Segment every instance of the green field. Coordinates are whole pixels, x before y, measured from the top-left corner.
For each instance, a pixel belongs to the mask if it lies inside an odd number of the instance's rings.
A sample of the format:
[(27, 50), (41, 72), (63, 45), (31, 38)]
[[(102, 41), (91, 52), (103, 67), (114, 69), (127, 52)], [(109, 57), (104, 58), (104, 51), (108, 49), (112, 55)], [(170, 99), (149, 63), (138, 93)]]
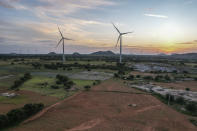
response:
[(0, 103), (3, 104), (15, 104), (15, 105), (27, 102), (28, 100), (29, 99), (24, 96), (17, 96), (13, 98), (3, 97), (5, 96), (0, 96)]
[[(69, 96), (76, 92), (77, 91), (66, 91), (66, 90), (62, 88), (56, 89), (51, 88), (51, 85), (55, 85), (55, 83), (56, 79), (54, 78), (46, 77), (34, 76), (34, 77), (23, 84), (20, 88), (22, 90), (26, 90), (35, 92), (39, 93), (43, 95), (53, 96), (56, 97), (61, 98), (61, 99)], [(76, 84), (73, 86), (79, 89), (82, 89), (83, 86), (88, 85), (92, 85), (94, 81), (88, 80), (74, 80), (72, 81)], [(44, 83), (48, 83), (47, 84), (46, 86), (41, 85)]]

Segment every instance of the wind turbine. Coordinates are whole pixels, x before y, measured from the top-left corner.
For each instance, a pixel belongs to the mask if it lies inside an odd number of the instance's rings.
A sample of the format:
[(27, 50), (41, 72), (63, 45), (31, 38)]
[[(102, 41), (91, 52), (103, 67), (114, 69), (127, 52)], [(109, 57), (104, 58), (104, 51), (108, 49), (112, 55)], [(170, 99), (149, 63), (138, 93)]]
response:
[(61, 38), (56, 47), (57, 48), (58, 47), (61, 42), (62, 44), (63, 48), (63, 52), (62, 56), (63, 54), (62, 58), (63, 64), (65, 62), (65, 58), (64, 49), (64, 40), (73, 40), (68, 38), (67, 38), (63, 36), (62, 31), (61, 33), (59, 26), (58, 28), (59, 32), (61, 36)]
[(112, 23), (112, 24), (116, 30), (119, 34), (119, 35), (116, 46), (117, 47), (120, 40), (120, 63), (122, 63), (122, 36), (130, 33), (134, 33), (133, 32), (129, 32), (121, 33), (118, 28), (113, 24), (115, 23)]

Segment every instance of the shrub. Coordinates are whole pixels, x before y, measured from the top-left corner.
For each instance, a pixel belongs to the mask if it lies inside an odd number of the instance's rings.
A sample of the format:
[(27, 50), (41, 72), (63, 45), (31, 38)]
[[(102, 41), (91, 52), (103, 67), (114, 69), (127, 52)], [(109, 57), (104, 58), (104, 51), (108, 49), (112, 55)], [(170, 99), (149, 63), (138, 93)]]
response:
[(126, 79), (131, 80), (135, 79), (134, 78), (134, 76), (132, 75), (128, 75), (130, 76)]
[(117, 78), (119, 77), (118, 73), (114, 73), (114, 77)]
[(88, 85), (87, 85), (83, 87), (85, 88), (84, 89), (87, 91), (92, 87)]
[(125, 75), (125, 72), (123, 70), (119, 70), (118, 73), (120, 75)]
[(153, 80), (153, 77), (151, 76), (144, 76), (143, 79), (148, 80)]
[(184, 98), (180, 97), (179, 97), (174, 101), (177, 103), (181, 105), (183, 105), (185, 103)]
[(31, 74), (29, 73), (25, 73), (23, 78), (25, 79), (23, 80), (28, 80), (32, 78)]
[(191, 124), (192, 122), (196, 127), (197, 125), (197, 120), (193, 119), (190, 119)]
[(58, 80), (57, 82), (56, 80), (56, 84), (60, 85), (61, 83), (62, 82)]
[(7, 113), (7, 118), (8, 116), (9, 123), (13, 124), (17, 122), (19, 122), (25, 118), (26, 116), (26, 115), (22, 109), (14, 109), (12, 110)]
[(96, 83), (99, 84), (101, 83), (101, 80), (96, 80)]
[(186, 91), (190, 91), (190, 88), (185, 88)]
[(184, 70), (183, 72), (184, 74), (188, 74), (188, 71)]
[(173, 70), (172, 72), (176, 74), (177, 74), (177, 70)]
[(187, 104), (186, 107), (187, 110), (193, 113), (196, 113), (197, 109), (196, 103), (192, 102), (191, 102)]
[(41, 64), (37, 62), (36, 63), (32, 63), (32, 65), (34, 68), (35, 69), (40, 69), (42, 65), (43, 64)]
[(51, 88), (54, 89), (59, 89), (59, 86), (55, 85), (52, 85)]
[(15, 84), (11, 86), (11, 89), (16, 89), (20, 86), (26, 81), (32, 78), (30, 73), (25, 73), (23, 77), (22, 77), (18, 80), (17, 80), (13, 83)]
[(139, 78), (142, 76), (140, 75), (135, 76), (138, 78)]
[(171, 78), (167, 75), (164, 76), (164, 77), (166, 81), (171, 81)]
[(8, 119), (6, 115), (0, 115), (0, 129), (1, 129), (7, 126), (8, 124)]

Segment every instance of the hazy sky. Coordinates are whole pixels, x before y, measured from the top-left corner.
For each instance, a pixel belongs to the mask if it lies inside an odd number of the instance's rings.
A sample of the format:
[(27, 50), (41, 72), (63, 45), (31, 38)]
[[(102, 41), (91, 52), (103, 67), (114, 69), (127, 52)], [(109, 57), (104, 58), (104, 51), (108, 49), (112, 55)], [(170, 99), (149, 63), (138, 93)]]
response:
[(143, 54), (166, 53), (176, 53), (197, 52), (197, 30), (196, 26), (197, 20), (197, 0), (0, 0), (0, 53), (8, 53), (12, 52), (21, 53), (47, 53), (53, 51), (60, 53), (62, 51), (61, 47), (55, 48), (60, 37), (57, 28), (58, 24), (66, 38), (67, 37), (75, 40), (73, 41), (66, 41), (65, 52), (68, 53), (78, 52), (83, 53), (88, 53), (100, 50), (111, 50), (118, 53), (118, 48), (115, 47), (118, 35), (111, 23), (113, 21), (122, 32), (133, 31), (135, 32), (123, 37), (124, 53)]

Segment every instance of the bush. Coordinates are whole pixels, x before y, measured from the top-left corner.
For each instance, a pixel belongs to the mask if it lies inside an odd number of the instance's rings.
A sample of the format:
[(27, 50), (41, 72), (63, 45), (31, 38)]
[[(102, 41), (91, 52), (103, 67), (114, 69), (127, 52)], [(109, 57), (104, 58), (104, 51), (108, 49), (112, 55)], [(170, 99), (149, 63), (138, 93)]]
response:
[(32, 78), (31, 74), (29, 73), (25, 73), (24, 76), (24, 80), (28, 80)]
[(130, 80), (134, 80), (134, 76), (132, 75), (128, 75), (130, 76), (126, 79)]
[(7, 126), (8, 124), (8, 119), (6, 115), (0, 115), (0, 129), (1, 129)]
[(51, 88), (54, 89), (59, 89), (59, 86), (55, 85), (52, 85)]
[[(67, 76), (59, 75), (60, 74), (56, 75), (57, 80), (56, 83), (56, 84), (60, 85), (63, 84), (64, 85), (64, 89), (66, 89), (66, 90), (71, 88), (74, 84), (74, 82), (70, 80)], [(55, 90), (55, 87), (54, 88)]]
[(179, 97), (174, 101), (177, 103), (181, 105), (185, 104), (184, 98), (180, 97)]
[(153, 77), (151, 76), (144, 76), (143, 79), (148, 80), (153, 80)]
[(61, 84), (61, 81), (57, 80), (59, 81), (56, 81), (56, 84), (59, 85)]
[(2, 129), (8, 127), (8, 126), (12, 126), (19, 123), (25, 119), (29, 117), (38, 112), (44, 108), (44, 106), (41, 102), (40, 104), (28, 104), (24, 105), (24, 107), (16, 109), (14, 109), (10, 111), (5, 115), (0, 115), (0, 129)]
[(137, 75), (136, 78), (141, 78), (141, 75)]
[(92, 87), (88, 85), (87, 85), (83, 87), (85, 88), (84, 89), (87, 91)]
[(172, 72), (176, 74), (177, 74), (177, 70), (173, 70)]
[(163, 80), (163, 76), (159, 75), (158, 74), (155, 78), (155, 81), (159, 82)]
[(16, 89), (20, 86), (26, 81), (32, 78), (31, 74), (29, 73), (25, 73), (23, 77), (22, 77), (18, 80), (17, 80), (13, 83), (15, 84), (11, 86), (11, 89)]
[(168, 75), (164, 75), (166, 76), (164, 77), (166, 81), (171, 81), (171, 79)]
[(197, 120), (193, 119), (190, 119), (191, 124), (192, 122), (196, 127), (197, 125)]
[(117, 78), (119, 77), (118, 73), (114, 73), (114, 77)]
[(192, 102), (191, 102), (186, 105), (186, 109), (192, 113), (196, 113), (197, 111), (197, 107), (196, 103)]
[(26, 115), (22, 109), (14, 109), (10, 111), (7, 113), (7, 116), (10, 124), (14, 124), (14, 123), (22, 121), (26, 116)]
[(190, 91), (190, 88), (185, 88), (186, 91)]
[(125, 75), (125, 72), (123, 70), (119, 70), (118, 73), (120, 75)]

